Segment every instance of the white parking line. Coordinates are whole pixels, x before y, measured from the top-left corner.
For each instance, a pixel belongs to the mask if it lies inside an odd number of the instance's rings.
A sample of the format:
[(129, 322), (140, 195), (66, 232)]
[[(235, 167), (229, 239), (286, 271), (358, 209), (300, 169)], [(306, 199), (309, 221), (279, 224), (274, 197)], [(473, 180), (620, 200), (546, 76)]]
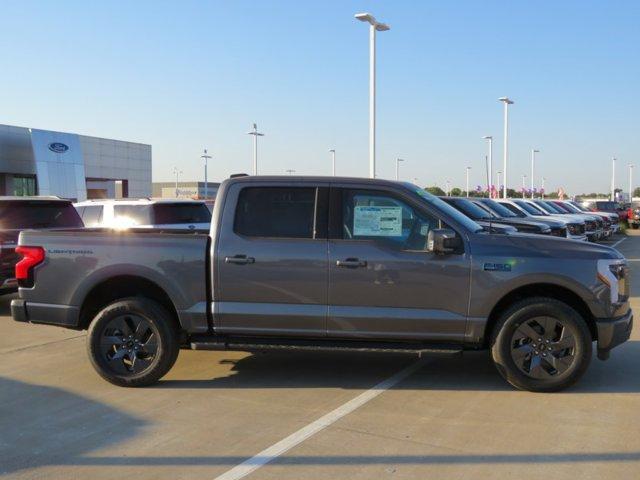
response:
[(620, 240), (616, 242), (612, 245), (611, 246), (611, 247), (615, 247), (627, 239), (629, 237), (625, 237)]
[(286, 452), (360, 407), (405, 379), (424, 365), (426, 359), (422, 358), (400, 371), (332, 411), (250, 458), (219, 476), (214, 480), (237, 480), (245, 477), (264, 465), (272, 461)]

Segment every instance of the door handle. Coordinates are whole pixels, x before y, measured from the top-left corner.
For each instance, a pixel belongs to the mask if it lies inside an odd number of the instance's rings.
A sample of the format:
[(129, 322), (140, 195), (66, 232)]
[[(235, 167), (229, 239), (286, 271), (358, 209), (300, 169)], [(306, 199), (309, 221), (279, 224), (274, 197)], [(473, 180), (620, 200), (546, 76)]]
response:
[(236, 256), (225, 257), (225, 263), (234, 264), (244, 265), (245, 264), (251, 264), (255, 263), (255, 258), (253, 257), (248, 257), (245, 255), (234, 255)]
[(352, 268), (365, 267), (367, 266), (367, 262), (363, 260), (361, 260), (357, 258), (348, 258), (344, 260), (340, 260), (336, 261), (336, 266), (341, 267)]

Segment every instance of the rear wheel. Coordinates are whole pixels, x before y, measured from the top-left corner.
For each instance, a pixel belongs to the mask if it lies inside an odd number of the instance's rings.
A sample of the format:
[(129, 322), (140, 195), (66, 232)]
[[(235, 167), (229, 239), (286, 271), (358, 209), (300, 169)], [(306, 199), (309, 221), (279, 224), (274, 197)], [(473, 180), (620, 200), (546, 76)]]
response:
[(149, 385), (156, 382), (170, 370), (177, 358), (179, 350), (177, 329), (173, 317), (157, 302), (142, 298), (128, 298), (113, 302), (99, 312), (90, 325), (87, 340), (87, 347), (91, 363), (100, 376), (111, 383), (120, 386), (136, 387)]
[(549, 298), (532, 298), (516, 303), (504, 313), (494, 328), (491, 353), (495, 364), (501, 375), (512, 385), (523, 390), (546, 392), (562, 390), (575, 383), (585, 372), (590, 362), (592, 353), (592, 339), (586, 323), (576, 311), (565, 303)]

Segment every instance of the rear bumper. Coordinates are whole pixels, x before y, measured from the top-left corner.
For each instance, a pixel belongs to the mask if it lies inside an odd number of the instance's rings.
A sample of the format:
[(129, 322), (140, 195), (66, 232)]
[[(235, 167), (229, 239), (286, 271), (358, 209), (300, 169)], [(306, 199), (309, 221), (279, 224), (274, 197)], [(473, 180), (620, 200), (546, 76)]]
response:
[(608, 358), (610, 350), (628, 340), (630, 336), (633, 325), (633, 311), (630, 309), (624, 316), (611, 319), (597, 319), (596, 324), (598, 336), (597, 346), (598, 354), (598, 358), (604, 360)]
[(46, 304), (27, 302), (21, 299), (14, 299), (11, 303), (11, 313), (14, 320), (20, 322), (25, 322), (55, 325), (70, 328), (77, 328), (79, 320), (79, 308), (71, 306), (64, 305)]

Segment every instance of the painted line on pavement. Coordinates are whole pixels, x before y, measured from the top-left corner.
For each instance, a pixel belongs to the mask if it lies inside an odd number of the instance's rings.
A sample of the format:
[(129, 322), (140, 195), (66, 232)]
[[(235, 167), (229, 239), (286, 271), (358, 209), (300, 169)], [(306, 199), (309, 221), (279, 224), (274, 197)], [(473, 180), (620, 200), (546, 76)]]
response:
[(626, 238), (623, 238), (611, 245), (611, 247), (615, 247), (627, 239), (629, 237), (624, 237)]
[(400, 371), (332, 411), (250, 458), (217, 477), (215, 480), (237, 480), (245, 477), (288, 451), (357, 409), (400, 382), (415, 372), (425, 364), (426, 358), (421, 358)]

